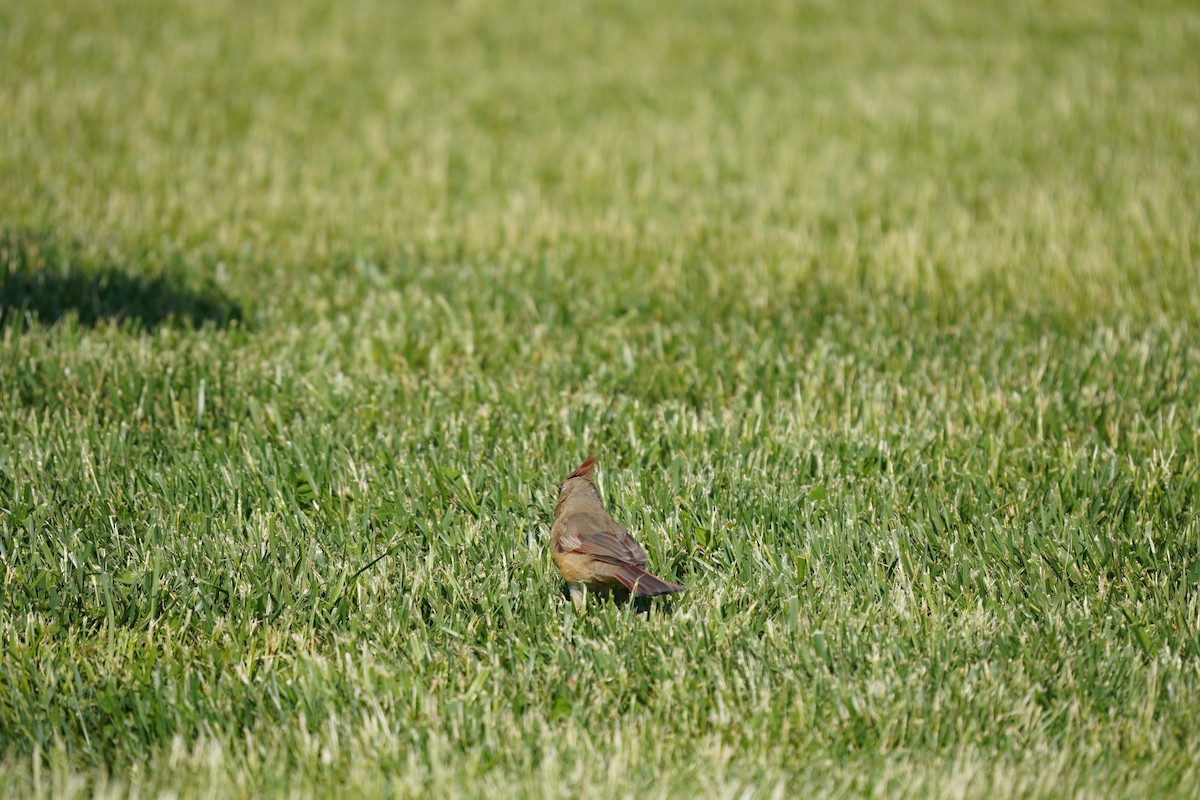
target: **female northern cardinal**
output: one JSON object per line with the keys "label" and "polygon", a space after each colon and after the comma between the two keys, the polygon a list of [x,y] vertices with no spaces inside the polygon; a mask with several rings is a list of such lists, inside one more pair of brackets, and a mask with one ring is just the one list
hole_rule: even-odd
{"label": "female northern cardinal", "polygon": [[652,596],[684,591],[683,587],[658,578],[646,571],[647,555],[644,549],[605,511],[591,477],[594,466],[594,456],[590,456],[563,481],[559,488],[554,522],[550,535],[551,556],[569,586],[571,597],[577,609],[582,609],[586,600],[586,591],[596,592],[626,591],[634,596]]}

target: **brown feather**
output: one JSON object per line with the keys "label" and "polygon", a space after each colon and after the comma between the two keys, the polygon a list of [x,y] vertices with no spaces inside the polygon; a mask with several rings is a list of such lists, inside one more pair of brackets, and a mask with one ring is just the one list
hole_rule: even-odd
{"label": "brown feather", "polygon": [[641,567],[630,565],[623,565],[613,574],[620,582],[636,596],[653,596],[679,592],[683,592],[683,587],[658,578]]}
{"label": "brown feather", "polygon": [[589,555],[599,561],[619,565],[644,566],[647,562],[645,551],[637,542],[624,531],[598,530],[593,529],[579,536],[580,542],[573,552]]}
{"label": "brown feather", "polygon": [[568,476],[567,480],[581,477],[590,479],[594,466],[595,458],[594,454],[589,454],[585,461]]}

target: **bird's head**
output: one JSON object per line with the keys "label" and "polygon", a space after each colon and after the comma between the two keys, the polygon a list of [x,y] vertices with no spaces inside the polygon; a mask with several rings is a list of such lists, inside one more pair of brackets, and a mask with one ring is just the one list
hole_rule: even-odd
{"label": "bird's head", "polygon": [[559,514],[565,502],[579,491],[586,491],[589,495],[597,496],[592,479],[595,460],[595,455],[589,455],[584,462],[577,467],[559,486],[558,497],[555,512],[555,517]]}

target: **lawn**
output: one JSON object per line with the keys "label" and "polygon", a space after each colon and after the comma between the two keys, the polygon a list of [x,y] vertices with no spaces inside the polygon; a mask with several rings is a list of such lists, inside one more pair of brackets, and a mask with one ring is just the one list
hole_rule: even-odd
{"label": "lawn", "polygon": [[[10,2],[0,12],[0,797],[976,797],[1196,797],[1200,788],[1200,7],[1188,2],[594,2]],[[644,612],[606,602],[572,610],[545,547],[558,483],[591,451],[608,510],[646,545],[653,572],[688,589]]]}

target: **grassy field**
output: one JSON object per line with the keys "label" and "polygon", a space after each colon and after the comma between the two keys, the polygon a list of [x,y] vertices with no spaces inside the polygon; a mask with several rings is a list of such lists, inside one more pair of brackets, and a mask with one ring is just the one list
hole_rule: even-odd
{"label": "grassy field", "polygon": [[[1200,9],[1192,2],[723,2],[16,2],[0,8],[0,797],[458,796],[499,797],[1195,797],[1200,785]],[[572,611],[545,548],[556,484],[591,451],[609,510],[647,545],[652,570],[688,591],[642,616],[608,603]]]}

